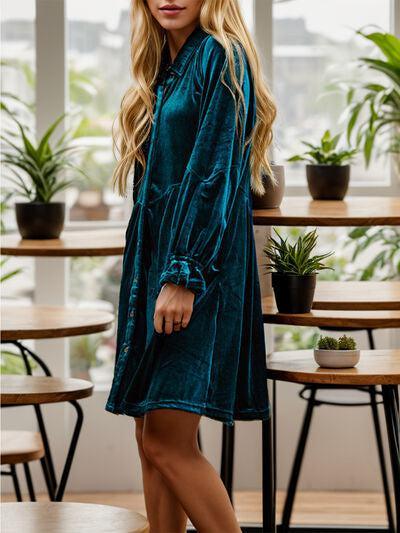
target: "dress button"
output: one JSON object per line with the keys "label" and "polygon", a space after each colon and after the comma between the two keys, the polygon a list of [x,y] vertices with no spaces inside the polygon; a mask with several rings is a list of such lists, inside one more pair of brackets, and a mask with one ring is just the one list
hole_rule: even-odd
{"label": "dress button", "polygon": [[129,316],[132,317],[135,315],[135,310],[131,310],[133,311],[130,311]]}
{"label": "dress button", "polygon": [[129,348],[130,347],[126,346],[123,351],[126,352],[128,352]]}

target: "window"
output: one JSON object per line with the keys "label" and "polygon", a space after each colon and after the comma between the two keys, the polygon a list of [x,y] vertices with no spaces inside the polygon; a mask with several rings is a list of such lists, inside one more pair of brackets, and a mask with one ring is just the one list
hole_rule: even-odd
{"label": "window", "polygon": [[[18,118],[30,128],[34,129],[35,74],[35,0],[20,0],[17,4],[12,0],[3,0],[1,14],[1,47],[2,51],[1,80],[1,99],[12,112],[17,114]],[[31,300],[33,293],[33,276],[34,262],[32,258],[26,257],[2,257],[2,275],[5,279],[2,283],[3,298]],[[15,228],[15,217],[12,203],[19,198],[11,195],[8,182],[4,180],[1,197],[1,215],[2,231],[10,231]],[[3,117],[2,124],[2,131],[14,129],[14,125]],[[2,177],[6,176],[6,170]]]}
{"label": "window", "polygon": [[[375,24],[390,32],[390,0],[333,0],[321,2],[320,0],[293,0],[275,2],[273,12],[273,70],[274,92],[278,105],[278,116],[276,130],[276,146],[275,159],[283,161],[304,148],[300,140],[314,141],[320,138],[324,130],[329,128],[335,133],[344,128],[337,123],[345,104],[344,96],[337,93],[327,92],[327,86],[338,80],[354,80],[360,78],[360,71],[355,62],[358,57],[370,55],[372,48],[365,39],[355,34],[355,30],[367,25]],[[373,162],[367,172],[361,159],[352,170],[352,182],[361,185],[388,185],[390,181],[390,165],[382,160]],[[304,164],[287,164],[288,185],[302,185],[304,181]]]}
{"label": "window", "polygon": [[70,206],[69,215],[71,221],[99,221],[109,220],[119,221],[125,220],[124,199],[112,191],[111,177],[115,162],[112,151],[112,141],[111,134],[112,124],[119,108],[121,98],[130,83],[129,33],[130,27],[129,10],[130,0],[84,0],[67,0],[68,39],[67,58],[69,77],[69,94],[71,111],[78,111],[79,121],[79,133],[82,137],[82,143],[88,146],[82,165],[89,179],[82,181],[82,185],[69,191],[67,200]]}

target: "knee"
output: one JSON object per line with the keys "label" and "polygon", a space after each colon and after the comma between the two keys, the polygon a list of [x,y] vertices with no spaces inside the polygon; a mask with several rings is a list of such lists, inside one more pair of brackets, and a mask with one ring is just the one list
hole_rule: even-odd
{"label": "knee", "polygon": [[146,431],[145,433],[142,433],[141,439],[143,452],[148,460],[155,466],[159,469],[163,470],[167,467],[168,463],[168,455],[167,448],[165,444],[160,436],[153,432]]}

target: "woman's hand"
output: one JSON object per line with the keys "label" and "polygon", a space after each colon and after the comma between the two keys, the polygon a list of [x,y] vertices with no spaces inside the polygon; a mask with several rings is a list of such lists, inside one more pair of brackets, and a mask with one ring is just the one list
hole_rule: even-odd
{"label": "woman's hand", "polygon": [[154,316],[154,328],[159,333],[163,332],[170,334],[174,331],[179,331],[187,326],[190,320],[193,308],[195,293],[183,286],[167,282],[162,287],[156,301]]}

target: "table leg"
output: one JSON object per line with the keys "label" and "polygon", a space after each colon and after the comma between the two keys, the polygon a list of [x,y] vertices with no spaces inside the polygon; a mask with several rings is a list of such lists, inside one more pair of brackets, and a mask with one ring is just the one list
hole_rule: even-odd
{"label": "table leg", "polygon": [[388,439],[391,464],[392,468],[395,502],[396,526],[395,533],[400,533],[400,428],[399,413],[397,407],[398,390],[396,386],[390,385],[383,385],[382,390],[385,414]]}
{"label": "table leg", "polygon": [[62,501],[66,485],[69,475],[72,464],[73,459],[77,445],[79,436],[83,423],[83,411],[79,403],[75,400],[69,402],[75,409],[77,413],[77,418],[74,429],[70,444],[65,463],[63,469],[59,485],[57,488],[57,491],[55,495],[55,501]]}
{"label": "table leg", "polygon": [[[53,501],[57,485],[57,480],[49,442],[40,405],[33,405],[35,412],[45,451],[45,458],[50,479],[50,487],[48,486],[49,499]],[[32,375],[32,370],[28,356],[35,360],[43,370],[46,376],[51,376],[51,372],[45,363],[34,352],[18,341],[14,341],[13,343],[19,350],[25,365],[26,371],[28,375]]]}
{"label": "table leg", "polygon": [[[76,449],[80,433],[83,423],[83,411],[80,405],[77,401],[70,401],[69,403],[76,409],[77,417],[67,455],[62,472],[59,484],[57,482],[53,460],[42,413],[39,405],[34,405],[34,407],[45,451],[44,461],[42,465],[46,480],[50,500],[58,501],[62,501]],[[47,377],[52,375],[50,370],[37,354],[18,341],[11,342],[19,349],[24,362],[27,374],[32,376],[32,369],[30,364],[28,355],[37,362]]]}
{"label": "table leg", "polygon": [[262,420],[262,502],[263,524],[263,533],[276,533],[276,493],[274,465],[274,446],[273,423],[273,408],[271,415],[267,420]]}
{"label": "table leg", "polygon": [[235,425],[232,426],[222,423],[222,447],[220,471],[220,475],[232,504],[233,506],[233,477],[234,457],[235,435]]}

